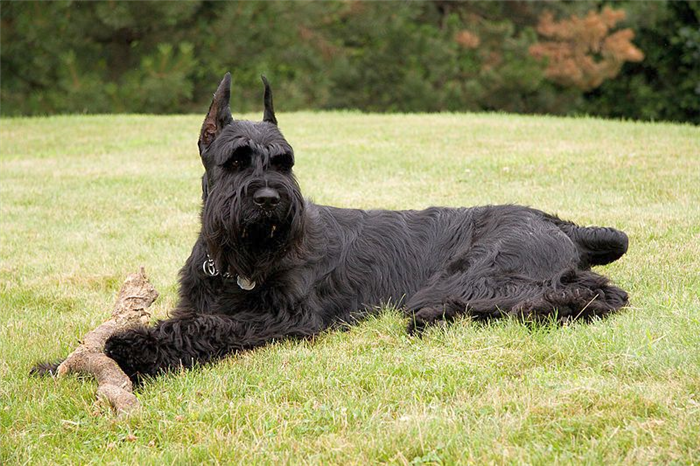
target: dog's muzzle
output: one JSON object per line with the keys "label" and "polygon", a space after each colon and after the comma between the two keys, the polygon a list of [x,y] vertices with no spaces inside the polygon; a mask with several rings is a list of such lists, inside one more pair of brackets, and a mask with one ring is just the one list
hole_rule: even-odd
{"label": "dog's muzzle", "polygon": [[253,195],[253,200],[256,205],[264,210],[269,211],[275,209],[279,205],[280,201],[280,195],[278,191],[272,188],[268,187],[264,187],[257,190]]}

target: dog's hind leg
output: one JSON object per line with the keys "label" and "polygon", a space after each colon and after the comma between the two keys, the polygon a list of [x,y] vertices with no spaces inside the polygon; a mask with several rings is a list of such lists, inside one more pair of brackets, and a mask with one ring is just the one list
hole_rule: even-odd
{"label": "dog's hind leg", "polygon": [[[460,283],[447,281],[441,282],[453,285],[452,289],[440,289],[424,290],[415,296],[419,299],[408,303],[409,316],[410,320],[408,329],[410,333],[419,332],[427,326],[440,321],[450,321],[461,315],[467,315],[477,319],[484,319],[511,316],[518,317],[528,320],[542,320],[551,318],[561,321],[577,319],[587,319],[598,316],[603,316],[615,311],[626,305],[628,297],[626,292],[610,283],[606,278],[593,272],[577,270],[567,270],[547,281],[538,281],[522,276],[486,276],[469,279]],[[429,297],[433,298],[432,304],[425,300]],[[437,299],[442,293],[442,300]]]}

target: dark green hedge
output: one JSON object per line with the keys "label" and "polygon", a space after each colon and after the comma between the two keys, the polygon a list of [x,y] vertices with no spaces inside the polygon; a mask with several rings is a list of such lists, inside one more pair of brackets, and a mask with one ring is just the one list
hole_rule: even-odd
{"label": "dark green hedge", "polygon": [[280,110],[349,108],[377,112],[495,110],[512,112],[565,114],[586,113],[629,118],[700,122],[700,2],[616,2],[611,6],[628,11],[625,27],[634,28],[636,44],[647,57],[640,63],[627,63],[619,76],[591,92],[557,86],[544,77],[545,64],[532,58],[527,49],[539,39],[535,29],[540,14],[548,9],[561,18],[600,9],[605,2],[451,2],[447,1],[345,2],[15,2],[2,4],[1,115],[128,112],[157,113],[202,112],[224,71],[231,70],[234,81],[234,111],[260,110],[260,73],[270,77]]}

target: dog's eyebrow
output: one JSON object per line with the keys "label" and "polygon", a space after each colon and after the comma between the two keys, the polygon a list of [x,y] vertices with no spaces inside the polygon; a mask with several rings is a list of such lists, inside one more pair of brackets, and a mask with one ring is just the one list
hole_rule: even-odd
{"label": "dog's eyebrow", "polygon": [[242,143],[239,145],[244,146],[254,152],[258,154],[264,154],[265,152],[265,146],[262,145],[255,141],[251,139],[247,139]]}
{"label": "dog's eyebrow", "polygon": [[228,157],[232,154],[239,151],[249,151],[257,149],[249,140],[240,138],[238,138],[231,141],[227,141],[221,148],[220,152],[223,157]]}
{"label": "dog's eyebrow", "polygon": [[249,147],[251,142],[248,138],[236,137],[228,140],[222,141],[219,151],[229,153],[238,149],[242,147]]}
{"label": "dog's eyebrow", "polygon": [[274,156],[290,154],[291,155],[293,154],[293,150],[290,146],[276,143],[272,143],[267,146],[268,151],[270,156]]}
{"label": "dog's eyebrow", "polygon": [[233,140],[230,145],[230,149],[234,150],[240,147],[244,147],[254,148],[255,143],[251,139],[243,137],[238,137]]}

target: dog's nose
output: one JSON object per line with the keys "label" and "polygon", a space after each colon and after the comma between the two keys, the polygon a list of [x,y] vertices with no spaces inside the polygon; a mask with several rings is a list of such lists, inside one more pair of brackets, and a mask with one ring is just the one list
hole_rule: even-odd
{"label": "dog's nose", "polygon": [[258,190],[254,193],[253,198],[255,204],[259,206],[267,209],[275,207],[280,201],[280,196],[278,192],[274,189],[267,187]]}

